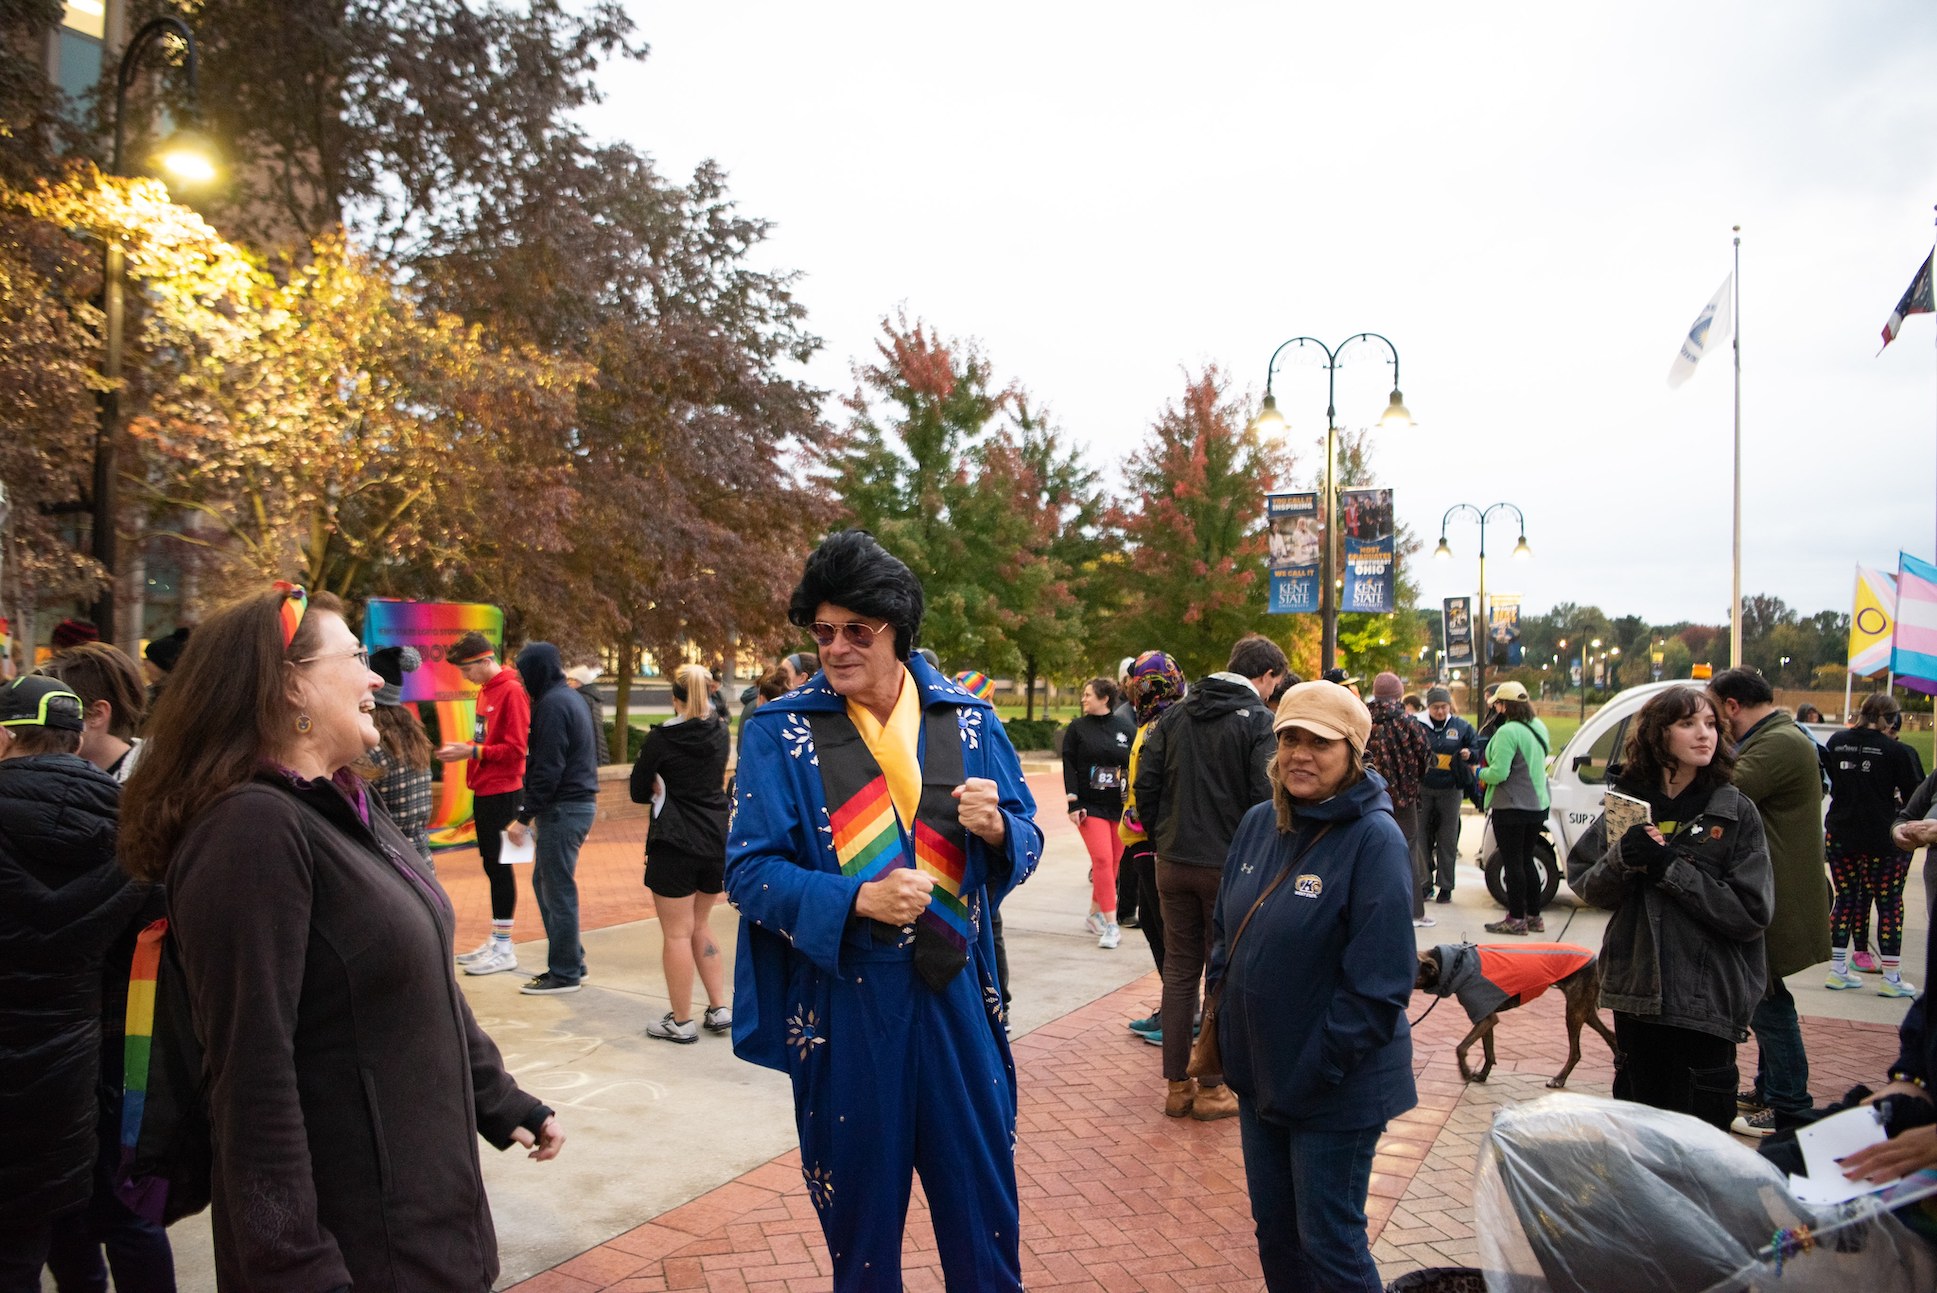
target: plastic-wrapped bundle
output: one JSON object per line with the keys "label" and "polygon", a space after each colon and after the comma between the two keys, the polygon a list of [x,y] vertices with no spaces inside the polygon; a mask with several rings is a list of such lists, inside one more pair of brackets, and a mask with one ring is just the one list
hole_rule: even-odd
{"label": "plastic-wrapped bundle", "polygon": [[1888,1213],[1888,1209],[1937,1192],[1937,1177],[1924,1173],[1887,1192],[1830,1208],[1808,1208],[1789,1195],[1784,1174],[1752,1150],[1700,1120],[1631,1103],[1560,1093],[1500,1111],[1481,1146],[1473,1204],[1482,1263],[1491,1293],[1628,1293],[1633,1290],[1697,1293],[1776,1288],[1787,1293],[1926,1293],[1937,1285],[1937,1253]]}

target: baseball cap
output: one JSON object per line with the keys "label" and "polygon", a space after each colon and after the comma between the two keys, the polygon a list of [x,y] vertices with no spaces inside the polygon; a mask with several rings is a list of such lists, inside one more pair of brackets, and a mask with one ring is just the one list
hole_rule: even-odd
{"label": "baseball cap", "polygon": [[21,676],[0,690],[0,727],[36,726],[77,732],[84,731],[84,707],[80,697],[56,679],[38,674]]}
{"label": "baseball cap", "polygon": [[1509,680],[1501,682],[1493,691],[1491,701],[1516,701],[1525,702],[1529,701],[1529,694],[1524,685],[1517,681]]}
{"label": "baseball cap", "polygon": [[1273,725],[1274,733],[1293,727],[1300,727],[1329,739],[1349,741],[1355,751],[1362,753],[1371,732],[1371,716],[1363,702],[1341,687],[1325,679],[1291,686],[1281,701]]}
{"label": "baseball cap", "polygon": [[1355,685],[1361,681],[1359,677],[1348,675],[1347,671],[1340,667],[1335,667],[1324,672],[1322,676],[1322,681],[1340,686],[1346,686]]}

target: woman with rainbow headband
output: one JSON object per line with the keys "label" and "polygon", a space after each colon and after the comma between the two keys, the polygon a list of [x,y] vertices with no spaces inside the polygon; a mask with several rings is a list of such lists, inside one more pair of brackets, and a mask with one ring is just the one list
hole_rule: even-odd
{"label": "woman with rainbow headband", "polygon": [[733,818],[729,825],[726,886],[741,915],[732,1036],[739,1057],[791,1075],[804,1176],[828,1243],[837,1293],[901,1289],[901,1254],[913,1171],[921,1172],[947,1288],[965,1293],[1015,1293],[1021,1289],[1015,1162],[1016,1077],[1004,1029],[989,918],[995,903],[1035,871],[1043,842],[1015,754],[991,706],[964,691],[915,654],[925,598],[913,574],[862,530],[830,535],[810,558],[789,605],[790,622],[810,630],[821,647],[821,675],[756,712],[743,730]]}
{"label": "woman with rainbow headband", "polygon": [[451,969],[454,911],[432,873],[351,768],[381,741],[371,714],[382,682],[332,597],[284,584],[224,608],[196,629],[150,722],[144,758],[125,790],[121,861],[132,875],[169,883],[169,928],[197,1038],[204,1046],[211,1142],[212,1226],[217,1290],[411,1289],[414,1293],[488,1293],[500,1270],[479,1163],[478,1137],[502,1150],[518,1142],[540,1161],[557,1156],[565,1138],[549,1108],[517,1087],[459,991]]}
{"label": "woman with rainbow headband", "polygon": [[[1132,744],[1126,776],[1124,809],[1118,823],[1118,835],[1126,850],[1121,864],[1134,870],[1138,893],[1149,896],[1141,907],[1140,926],[1160,975],[1164,964],[1164,930],[1160,902],[1156,901],[1155,852],[1135,808],[1134,781],[1145,736],[1163,712],[1187,693],[1187,683],[1181,668],[1162,651],[1148,651],[1137,657],[1129,671],[1128,696],[1134,708],[1137,731]],[[1148,1016],[1130,1022],[1129,1029],[1154,1045],[1162,1045],[1160,1011],[1154,1007]]]}

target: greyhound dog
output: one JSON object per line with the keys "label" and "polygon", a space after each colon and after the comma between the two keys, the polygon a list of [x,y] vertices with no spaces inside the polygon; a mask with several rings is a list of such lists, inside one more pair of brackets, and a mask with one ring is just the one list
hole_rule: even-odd
{"label": "greyhound dog", "polygon": [[[1420,952],[1415,988],[1442,998],[1456,994],[1474,1026],[1455,1049],[1462,1079],[1484,1083],[1496,1063],[1492,1034],[1500,1013],[1535,999],[1550,986],[1558,987],[1565,997],[1570,1056],[1561,1071],[1545,1085],[1561,1089],[1581,1057],[1580,1037],[1583,1024],[1589,1025],[1614,1049],[1616,1040],[1597,1012],[1600,976],[1596,954],[1578,945],[1518,943],[1501,945],[1445,944]],[[1467,1055],[1476,1041],[1483,1043],[1484,1065],[1476,1072],[1470,1068]]]}

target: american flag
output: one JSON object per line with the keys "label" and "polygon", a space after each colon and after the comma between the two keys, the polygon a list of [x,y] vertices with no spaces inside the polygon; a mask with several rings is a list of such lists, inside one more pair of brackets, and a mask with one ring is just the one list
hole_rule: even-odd
{"label": "american flag", "polygon": [[1905,319],[1912,314],[1933,312],[1932,257],[1928,255],[1882,329],[1883,347],[1887,347],[1897,336]]}

